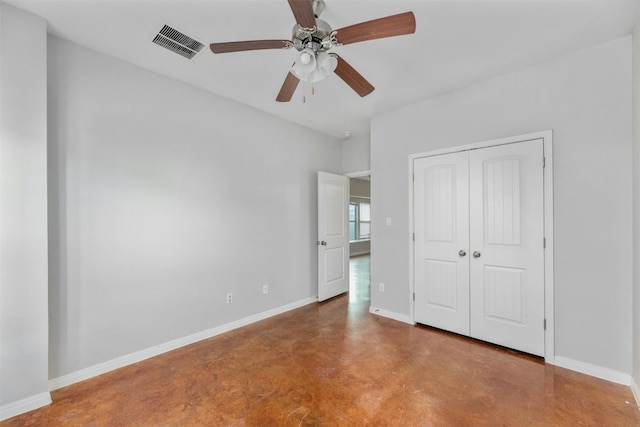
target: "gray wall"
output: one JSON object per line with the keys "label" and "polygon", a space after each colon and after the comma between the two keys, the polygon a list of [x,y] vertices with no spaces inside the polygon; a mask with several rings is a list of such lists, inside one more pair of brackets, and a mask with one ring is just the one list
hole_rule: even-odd
{"label": "gray wall", "polygon": [[364,135],[354,135],[348,139],[342,141],[342,166],[344,174],[352,173],[370,171],[370,137],[369,133]]}
{"label": "gray wall", "polygon": [[46,179],[47,141],[46,98],[46,21],[0,2],[0,419],[49,403],[47,367],[48,333],[47,288],[47,184]]}
{"label": "gray wall", "polygon": [[636,393],[636,398],[640,400],[640,388],[637,387],[640,382],[640,21],[635,27],[633,34],[633,154],[632,158],[633,176],[633,278],[634,285],[633,294],[633,333],[634,337],[633,342],[633,353],[634,357],[633,368],[633,376],[635,380],[634,388]]}
{"label": "gray wall", "polygon": [[370,181],[368,180],[359,179],[355,178],[350,178],[350,195],[353,196],[370,198]]}
{"label": "gray wall", "polygon": [[[570,55],[377,116],[372,121],[371,161],[374,239],[372,243],[372,306],[403,316],[409,316],[410,275],[408,155],[415,153],[551,129],[554,143],[555,309],[555,348],[557,356],[630,376],[632,367],[632,260],[631,117],[631,37],[625,38],[577,52]],[[379,281],[387,285],[384,294],[377,291]],[[385,226],[385,217],[392,217],[392,226]]]}
{"label": "gray wall", "polygon": [[[51,260],[50,378],[55,379],[136,352],[288,304],[316,296],[317,170],[341,173],[341,146],[338,140],[94,52],[53,37],[49,41],[49,175]],[[233,304],[225,304],[226,293],[233,292]],[[269,294],[262,295],[262,284],[269,284]]]}

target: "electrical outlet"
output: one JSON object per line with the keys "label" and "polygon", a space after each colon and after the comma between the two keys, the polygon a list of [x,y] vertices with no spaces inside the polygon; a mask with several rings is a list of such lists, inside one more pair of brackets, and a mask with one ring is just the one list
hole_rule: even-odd
{"label": "electrical outlet", "polygon": [[232,293],[227,293],[226,300],[227,304],[232,303]]}
{"label": "electrical outlet", "polygon": [[385,284],[383,283],[379,283],[379,292],[384,292],[385,286]]}
{"label": "electrical outlet", "polygon": [[267,294],[269,290],[268,288],[269,288],[268,284],[264,284],[262,290],[263,294]]}

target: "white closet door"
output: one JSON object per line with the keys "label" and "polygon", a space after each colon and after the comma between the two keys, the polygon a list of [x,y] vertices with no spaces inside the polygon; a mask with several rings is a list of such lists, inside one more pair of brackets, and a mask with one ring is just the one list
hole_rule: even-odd
{"label": "white closet door", "polygon": [[543,207],[543,140],[524,142],[470,151],[470,278],[470,332],[473,337],[540,356],[544,355],[544,255],[543,238],[544,234]]}
{"label": "white closet door", "polygon": [[416,159],[414,163],[414,229],[415,233],[414,256],[415,297],[414,314],[417,322],[467,335],[469,334],[469,263],[468,244],[469,229],[468,182],[468,154],[464,152]]}

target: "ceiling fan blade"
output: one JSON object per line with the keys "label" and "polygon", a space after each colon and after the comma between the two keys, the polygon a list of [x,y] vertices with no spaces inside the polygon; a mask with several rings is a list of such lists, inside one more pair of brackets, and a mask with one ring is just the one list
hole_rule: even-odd
{"label": "ceiling fan blade", "polygon": [[405,12],[405,13],[389,16],[348,26],[337,30],[336,38],[338,42],[344,45],[358,42],[415,33],[416,23],[413,12]]}
{"label": "ceiling fan blade", "polygon": [[316,23],[315,15],[313,9],[311,0],[288,0],[289,4],[297,23],[300,27],[307,28],[311,28],[315,27]]}
{"label": "ceiling fan blade", "polygon": [[284,82],[277,96],[276,101],[279,102],[289,102],[291,99],[299,83],[299,79],[294,75],[290,71],[286,77]]}
{"label": "ceiling fan blade", "polygon": [[371,93],[375,88],[360,74],[349,64],[339,56],[334,54],[338,61],[335,73],[357,93],[362,97],[363,97]]}
{"label": "ceiling fan blade", "polygon": [[223,43],[211,43],[210,48],[213,53],[224,53],[255,50],[266,49],[284,49],[292,47],[292,44],[290,40],[252,40],[250,41],[222,42]]}

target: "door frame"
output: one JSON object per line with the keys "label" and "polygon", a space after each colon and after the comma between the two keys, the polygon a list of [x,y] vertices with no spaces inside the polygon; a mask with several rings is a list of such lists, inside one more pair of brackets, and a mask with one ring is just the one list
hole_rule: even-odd
{"label": "door frame", "polygon": [[414,300],[415,293],[414,248],[414,183],[413,179],[414,173],[414,160],[419,158],[472,150],[539,139],[543,139],[543,150],[545,162],[543,170],[544,212],[544,236],[546,243],[544,257],[544,306],[546,326],[545,333],[545,343],[544,358],[547,363],[554,364],[555,349],[554,294],[553,255],[554,251],[553,226],[553,167],[552,130],[544,131],[485,141],[413,154],[409,156],[408,180],[409,196],[409,231],[408,235],[409,261],[409,301],[410,311],[409,315],[411,322],[415,325]]}

